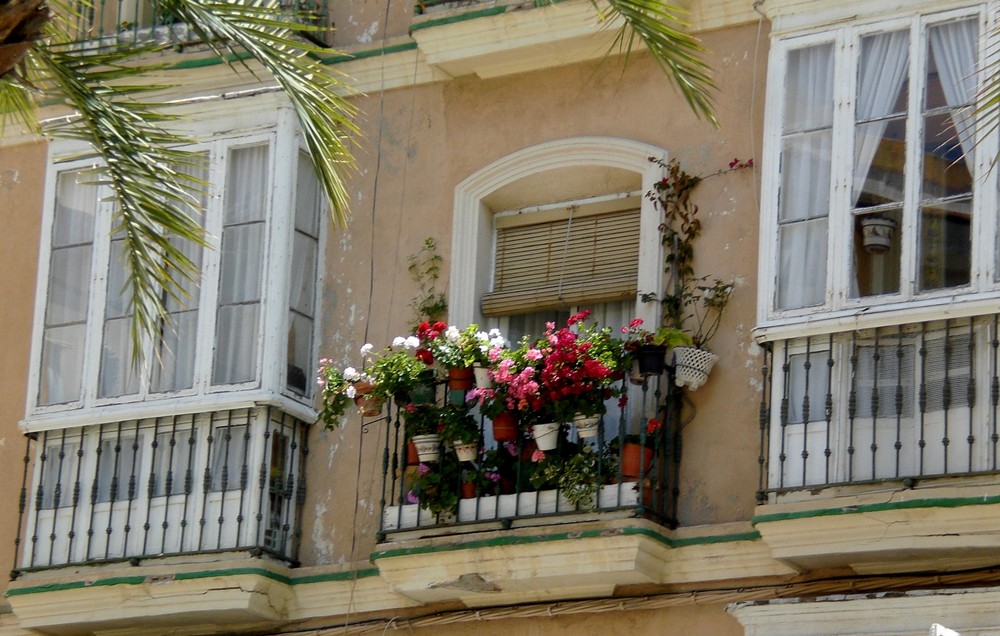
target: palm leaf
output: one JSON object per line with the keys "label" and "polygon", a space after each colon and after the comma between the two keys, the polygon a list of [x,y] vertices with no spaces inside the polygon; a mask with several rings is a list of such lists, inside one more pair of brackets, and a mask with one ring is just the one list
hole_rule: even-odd
{"label": "palm leaf", "polygon": [[602,17],[610,22],[620,18],[623,22],[613,45],[624,52],[627,60],[637,38],[645,44],[664,73],[679,90],[696,116],[705,118],[714,125],[718,125],[714,112],[714,94],[717,88],[710,76],[710,68],[701,57],[705,52],[697,39],[686,31],[689,25],[681,18],[685,10],[664,3],[660,0],[607,0],[607,9],[597,0],[591,0],[594,7]]}

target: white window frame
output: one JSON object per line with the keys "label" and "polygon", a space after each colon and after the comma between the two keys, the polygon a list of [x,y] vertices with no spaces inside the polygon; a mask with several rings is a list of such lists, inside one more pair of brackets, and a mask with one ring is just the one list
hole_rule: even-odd
{"label": "white window frame", "polygon": [[[869,22],[833,22],[827,14],[818,14],[810,19],[824,21],[808,25],[808,32],[800,26],[808,19],[803,16],[782,16],[777,22],[769,61],[767,98],[768,110],[765,122],[764,163],[767,167],[762,185],[757,334],[762,340],[836,330],[842,326],[873,326],[922,321],[940,314],[940,307],[948,305],[953,315],[972,316],[995,304],[995,297],[1000,288],[1000,267],[996,256],[997,206],[996,170],[986,176],[997,146],[996,135],[978,137],[974,179],[971,282],[968,286],[915,292],[911,277],[904,273],[899,294],[850,298],[852,222],[850,196],[853,148],[855,72],[861,35],[913,26],[923,36],[928,24],[966,17],[978,17],[982,35],[995,27],[996,3],[945,3],[951,10],[940,10],[939,4],[921,3],[924,13],[909,8],[905,14]],[[831,42],[834,47],[834,79],[835,103],[829,221],[826,295],[822,305],[782,310],[777,308],[778,210],[785,67],[789,50]],[[925,37],[911,39],[911,64],[922,64],[925,56],[912,53],[927,44]],[[909,121],[914,120],[913,107],[922,94],[911,87]],[[916,225],[905,225],[901,231],[915,237]],[[922,77],[923,66],[913,66],[911,76]],[[905,206],[913,206],[916,193],[908,193]],[[986,53],[984,39],[980,38],[980,60]],[[920,150],[907,144],[909,158]],[[879,4],[865,15],[888,8]],[[912,267],[904,261],[902,271],[912,273]],[[913,132],[908,132],[908,141],[914,140]]]}
{"label": "white window frame", "polygon": [[[49,145],[49,164],[44,201],[30,371],[26,401],[26,417],[21,423],[22,430],[29,432],[155,416],[164,412],[181,414],[250,407],[255,404],[272,404],[306,422],[315,419],[312,395],[301,396],[286,386],[286,340],[294,226],[296,167],[302,141],[297,129],[295,114],[279,94],[253,97],[235,113],[228,101],[215,108],[188,106],[185,134],[203,141],[190,148],[211,152],[208,174],[209,188],[205,229],[210,245],[203,255],[198,322],[198,338],[193,387],[177,391],[149,393],[149,371],[144,369],[139,394],[99,399],[99,375],[106,292],[106,268],[109,261],[111,203],[100,201],[95,230],[88,316],[82,376],[84,384],[79,401],[44,406],[38,403],[41,366],[41,353],[50,261],[50,250],[57,177],[60,172],[93,165],[93,160],[76,160],[86,149],[79,142],[55,141]],[[220,247],[226,164],[219,160],[220,153],[260,143],[268,143],[268,198],[263,253],[261,309],[257,338],[258,355],[255,379],[243,384],[211,385],[219,281]],[[324,258],[325,224],[321,217],[316,288],[316,314],[313,326],[313,351],[319,339],[319,299]]]}

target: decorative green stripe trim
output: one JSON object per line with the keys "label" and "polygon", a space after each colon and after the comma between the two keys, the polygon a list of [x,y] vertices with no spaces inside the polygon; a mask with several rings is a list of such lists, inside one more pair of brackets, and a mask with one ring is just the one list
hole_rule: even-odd
{"label": "decorative green stripe trim", "polygon": [[767,514],[754,517],[750,522],[754,525],[764,523],[797,519],[896,510],[930,508],[955,508],[974,505],[992,505],[1000,503],[1000,495],[959,498],[937,498],[906,501],[856,505],[803,511]]}
{"label": "decorative green stripe trim", "polygon": [[313,575],[300,577],[292,579],[292,585],[317,583],[322,582],[338,582],[351,581],[359,579],[379,576],[379,571],[375,568],[367,568],[369,569],[347,571]]}
{"label": "decorative green stripe trim", "polygon": [[619,534],[609,534],[602,530],[594,530],[546,535],[518,536],[499,537],[453,544],[382,550],[372,553],[371,560],[421,554],[515,545],[526,545],[558,541],[595,538],[604,538],[616,536],[645,536],[670,548],[677,548],[695,545],[705,545],[730,542],[759,540],[762,536],[755,531],[730,535],[719,535],[678,539],[672,539],[654,530],[643,528],[623,528]]}
{"label": "decorative green stripe trim", "polygon": [[[223,59],[218,56],[207,57],[183,61],[167,66],[167,70],[182,70],[215,66],[223,63]],[[252,54],[245,53],[227,55],[225,59],[225,63],[231,63],[252,58]]]}
{"label": "decorative green stripe trim", "polygon": [[412,25],[409,30],[411,34],[416,31],[429,28],[462,22],[483,17],[487,17],[501,14],[506,12],[507,6],[497,6],[491,8],[483,9],[441,18],[429,20]]}
{"label": "decorative green stripe trim", "polygon": [[[294,578],[262,568],[253,568],[249,567],[189,572],[182,572],[172,575],[165,573],[164,577],[178,581],[244,575],[256,575],[288,585],[294,585],[324,582],[341,582],[378,576],[378,569],[372,568],[313,575]],[[121,585],[142,585],[159,576],[154,574],[147,576],[134,576],[112,577],[87,582],[81,581],[47,584],[30,587],[9,589],[5,596],[15,596],[38,593],[62,591],[91,587]]]}
{"label": "decorative green stripe trim", "polygon": [[325,65],[331,65],[356,60],[393,54],[417,49],[417,43],[413,41],[386,47],[336,55],[321,59],[321,63]]}

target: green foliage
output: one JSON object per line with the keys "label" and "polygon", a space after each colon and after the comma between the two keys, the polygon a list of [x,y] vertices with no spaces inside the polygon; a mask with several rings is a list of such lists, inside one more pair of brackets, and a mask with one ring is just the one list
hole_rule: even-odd
{"label": "green foliage", "polygon": [[397,397],[409,399],[409,393],[417,386],[427,381],[426,377],[428,367],[406,350],[394,350],[389,349],[375,359],[368,371],[375,385],[374,393],[386,399]]}
{"label": "green foliage", "polygon": [[409,503],[416,503],[436,514],[453,513],[457,511],[460,494],[460,486],[462,479],[462,470],[461,465],[453,453],[443,453],[439,462],[427,464],[420,464],[410,483],[410,489],[406,497]]}
{"label": "green foliage", "polygon": [[[37,131],[36,107],[43,102],[60,101],[74,108],[79,115],[50,130],[55,135],[87,142],[99,160],[93,181],[108,184],[116,201],[114,231],[125,237],[126,293],[133,318],[132,330],[133,358],[138,364],[142,339],[170,321],[165,306],[167,298],[184,301],[183,282],[198,275],[175,238],[205,244],[197,220],[199,194],[206,186],[188,176],[200,157],[179,148],[191,140],[168,129],[173,118],[165,112],[167,105],[150,99],[149,94],[171,88],[148,78],[164,67],[146,62],[169,45],[123,40],[114,46],[84,47],[71,42],[74,27],[91,12],[61,0],[50,0],[51,13],[46,5],[20,4],[33,10],[9,36],[26,46],[22,60],[8,61],[0,71],[0,127],[13,120]],[[282,8],[278,0],[231,2],[220,0],[158,0],[159,15],[187,23],[190,31],[235,69],[249,70],[248,57],[258,62],[277,82],[293,105],[306,144],[336,222],[346,225],[348,201],[341,174],[353,166],[348,139],[358,132],[353,121],[355,109],[343,96],[347,91],[343,79],[322,66],[317,57],[331,52],[305,41],[297,35],[318,28],[305,25],[294,10]],[[45,37],[36,36],[44,28]]]}
{"label": "green foliage", "polygon": [[408,259],[408,270],[418,289],[417,295],[411,300],[410,305],[414,312],[414,327],[424,321],[433,322],[442,320],[446,314],[448,307],[445,293],[437,291],[437,282],[440,276],[443,259],[438,253],[436,242],[433,237],[428,237],[419,251]]}
{"label": "green foliage", "polygon": [[441,408],[440,416],[442,424],[440,433],[445,440],[457,443],[477,443],[481,441],[480,429],[475,417],[469,413],[468,407],[463,404],[448,404]]}
{"label": "green foliage", "polygon": [[589,445],[583,445],[577,453],[571,454],[564,458],[553,452],[544,453],[534,464],[530,480],[535,489],[558,488],[561,494],[574,506],[593,509],[597,503],[597,493],[601,485],[600,472],[601,454],[597,452]]}
{"label": "green foliage", "polygon": [[440,434],[443,426],[441,408],[432,403],[416,404],[411,403],[406,405],[403,410],[403,414],[405,422],[405,431],[408,439],[420,435]]}

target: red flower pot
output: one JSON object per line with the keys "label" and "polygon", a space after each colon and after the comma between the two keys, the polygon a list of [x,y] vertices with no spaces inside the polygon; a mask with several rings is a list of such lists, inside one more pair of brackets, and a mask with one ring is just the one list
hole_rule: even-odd
{"label": "red flower pot", "polygon": [[627,443],[622,447],[621,470],[623,477],[635,479],[639,477],[641,472],[647,472],[651,468],[654,455],[653,449],[644,446],[640,444],[631,443]]}
{"label": "red flower pot", "polygon": [[470,499],[476,497],[476,484],[474,483],[463,482],[461,485],[461,497],[464,499]]}
{"label": "red flower pot", "polygon": [[407,443],[407,456],[406,465],[411,466],[419,464],[419,458],[417,450],[415,443],[412,440]]}
{"label": "red flower pot", "polygon": [[518,429],[516,418],[512,413],[505,411],[496,416],[492,421],[493,429],[493,437],[496,442],[513,442],[517,440]]}
{"label": "red flower pot", "polygon": [[448,369],[448,376],[449,388],[453,390],[458,390],[467,391],[473,388],[474,384],[474,370],[470,367],[465,368],[452,368]]}

